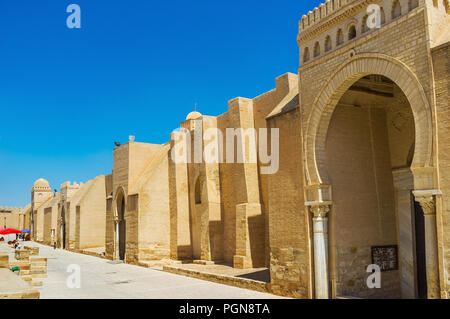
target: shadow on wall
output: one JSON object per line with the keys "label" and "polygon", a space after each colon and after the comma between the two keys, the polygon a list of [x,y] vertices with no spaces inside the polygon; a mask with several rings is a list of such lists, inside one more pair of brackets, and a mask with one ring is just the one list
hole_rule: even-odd
{"label": "shadow on wall", "polygon": [[223,224],[222,220],[220,221],[213,221],[209,222],[209,231],[210,243],[211,259],[217,261],[223,260],[224,256],[223,255]]}
{"label": "shadow on wall", "polygon": [[181,245],[177,246],[177,255],[179,260],[187,260],[192,259],[192,246],[190,245]]}
{"label": "shadow on wall", "polygon": [[249,237],[251,253],[253,268],[266,267],[265,248],[265,222],[264,215],[258,215],[260,216],[249,217],[248,220]]}
{"label": "shadow on wall", "polygon": [[263,270],[251,273],[240,275],[235,277],[249,279],[257,281],[268,282],[270,282],[270,270],[268,269],[264,270]]}

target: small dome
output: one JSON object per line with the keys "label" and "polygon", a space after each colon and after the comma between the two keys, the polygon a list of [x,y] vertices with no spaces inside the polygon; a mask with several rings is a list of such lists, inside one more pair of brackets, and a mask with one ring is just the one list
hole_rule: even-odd
{"label": "small dome", "polygon": [[34,187],[39,188],[50,188],[48,181],[42,178],[35,181],[34,186]]}
{"label": "small dome", "polygon": [[202,117],[202,114],[196,111],[189,113],[186,118],[186,120],[194,120],[199,118]]}

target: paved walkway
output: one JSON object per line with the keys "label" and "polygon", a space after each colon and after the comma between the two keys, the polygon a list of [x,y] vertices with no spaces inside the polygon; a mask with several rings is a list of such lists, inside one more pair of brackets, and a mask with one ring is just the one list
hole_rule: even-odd
{"label": "paved walkway", "polygon": [[[104,298],[109,299],[152,299],[156,298],[165,299],[218,299],[253,299],[280,298],[273,295],[219,284],[132,265],[124,264],[112,264],[104,259],[70,252],[58,249],[54,251],[52,248],[34,243],[26,243],[27,246],[40,246],[40,256],[48,258],[48,278],[43,280],[43,287],[37,288],[41,293],[41,299],[63,299],[67,298],[82,299]],[[79,265],[81,272],[81,288],[68,289],[66,282],[71,273],[67,272],[69,265]],[[4,251],[6,246],[0,246]]]}

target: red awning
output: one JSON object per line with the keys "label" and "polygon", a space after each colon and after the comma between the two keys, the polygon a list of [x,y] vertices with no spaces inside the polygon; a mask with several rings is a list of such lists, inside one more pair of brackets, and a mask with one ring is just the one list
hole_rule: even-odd
{"label": "red awning", "polygon": [[0,235],[5,235],[14,234],[23,233],[19,230],[9,228],[5,229],[0,230]]}

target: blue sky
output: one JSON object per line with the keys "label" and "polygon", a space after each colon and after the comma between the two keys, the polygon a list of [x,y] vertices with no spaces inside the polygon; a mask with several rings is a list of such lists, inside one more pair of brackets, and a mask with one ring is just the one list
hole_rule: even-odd
{"label": "blue sky", "polygon": [[[24,206],[30,201],[30,190],[35,179],[45,177],[54,189],[66,181],[84,182],[97,176],[111,173],[113,141],[127,142],[128,135],[135,135],[138,142],[163,143],[169,141],[169,135],[198,103],[197,110],[207,115],[218,115],[227,111],[227,101],[237,96],[252,98],[274,88],[276,77],[287,72],[297,72],[299,60],[296,39],[299,21],[302,15],[322,1],[254,1],[238,0],[216,1],[70,0],[0,1],[0,206]],[[66,25],[66,8],[71,2],[81,6],[82,29],[68,29]]]}

